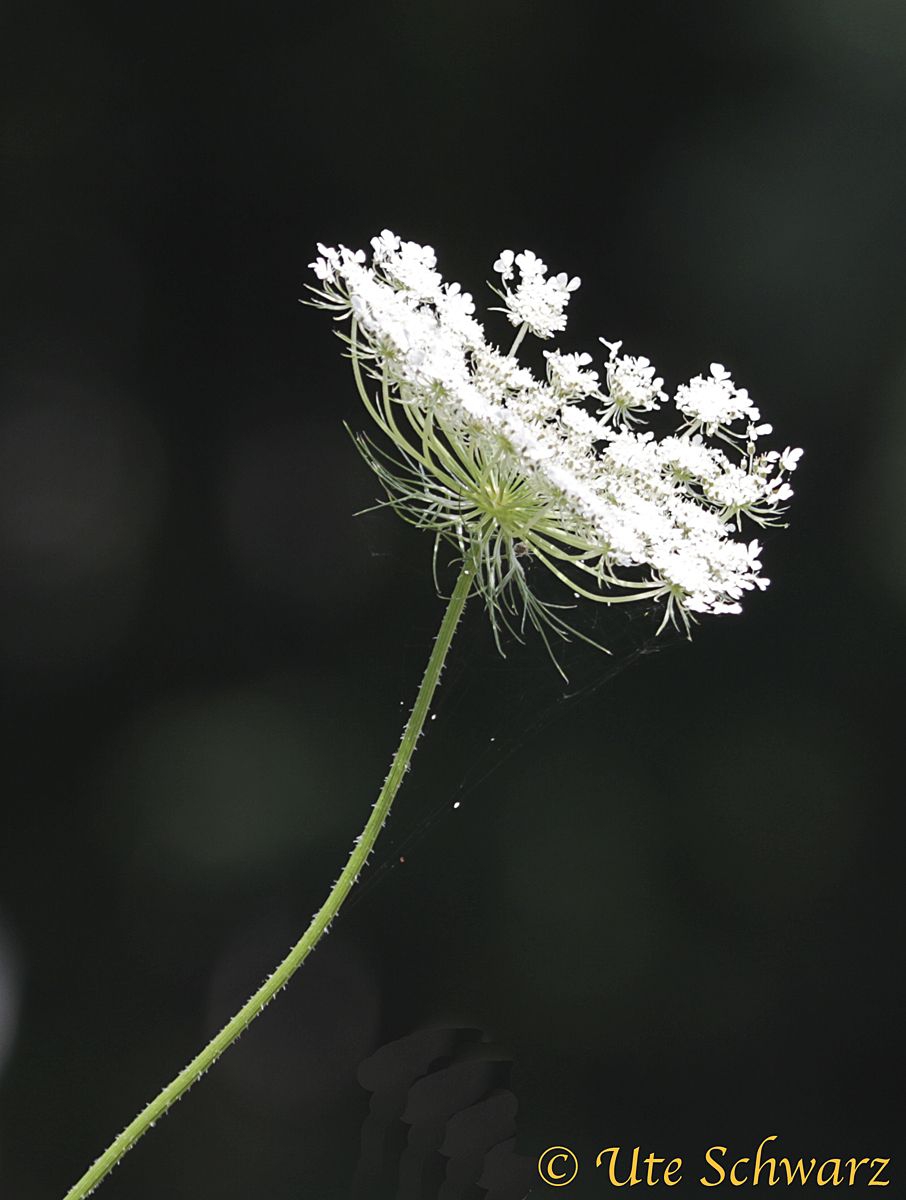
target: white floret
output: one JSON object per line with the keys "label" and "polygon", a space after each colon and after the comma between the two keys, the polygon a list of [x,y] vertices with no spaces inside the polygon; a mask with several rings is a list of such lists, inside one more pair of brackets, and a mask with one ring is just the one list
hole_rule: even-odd
{"label": "white floret", "polygon": [[722,364],[712,363],[710,376],[698,376],[677,389],[676,406],[694,428],[704,428],[708,436],[744,417],[754,424],[759,420],[760,412],[753,404],[746,389],[737,389],[729,373]]}

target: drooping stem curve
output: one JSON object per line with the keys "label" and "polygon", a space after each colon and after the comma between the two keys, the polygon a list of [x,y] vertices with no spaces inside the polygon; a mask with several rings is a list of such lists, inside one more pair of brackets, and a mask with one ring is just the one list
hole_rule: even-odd
{"label": "drooping stem curve", "polygon": [[153,1124],[198,1081],[220,1056],[247,1028],[301,966],[329,927],[353,887],[373,848],[407,770],[429,711],[453,637],[473,585],[474,574],[466,561],[452,592],[413,707],[385,781],[362,833],[356,841],[345,867],[304,934],[277,968],[226,1025],[200,1052],[132,1121],[66,1194],[64,1200],[85,1200]]}

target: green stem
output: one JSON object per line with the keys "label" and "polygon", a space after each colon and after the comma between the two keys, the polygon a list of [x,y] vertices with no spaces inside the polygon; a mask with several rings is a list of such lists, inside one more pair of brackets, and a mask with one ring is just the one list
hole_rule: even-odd
{"label": "green stem", "polygon": [[299,941],[271,975],[229,1022],[188,1065],[134,1119],[67,1193],[64,1200],[81,1200],[90,1195],[122,1158],[160,1117],[197,1082],[227,1048],[235,1041],[298,970],[330,925],[355,883],[373,848],[409,765],[430,708],[454,634],[472,587],[474,576],[469,566],[465,564],[452,592],[410,716],[388,774],[369,818],[330,894]]}

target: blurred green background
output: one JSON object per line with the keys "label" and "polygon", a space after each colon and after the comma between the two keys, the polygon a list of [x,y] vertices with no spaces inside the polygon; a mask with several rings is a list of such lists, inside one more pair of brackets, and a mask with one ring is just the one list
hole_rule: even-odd
{"label": "blurred green background", "polygon": [[[512,1053],[521,1154],[566,1142],[585,1160],[618,1143],[696,1159],[715,1141],[747,1154],[771,1132],[795,1155],[897,1155],[904,1147],[902,690],[906,596],[906,222],[906,6],[896,0],[613,3],[593,0],[142,5],[21,0],[0,10],[3,318],[0,324],[0,663],[3,679],[0,854],[0,1195],[15,1200],[58,1198],[113,1135],[267,973],[324,897],[380,784],[442,611],[430,580],[430,542],[384,513],[355,518],[377,490],[342,427],[364,419],[325,315],[299,306],[316,240],[360,246],[383,226],[438,247],[442,269],[479,298],[499,248],[532,246],[553,268],[583,276],[563,346],[582,349],[602,333],[653,359],[671,388],[719,359],[748,387],[783,443],[806,446],[788,531],[765,537],[769,592],[617,674],[590,650],[574,659],[585,697],[572,702],[536,647],[513,647],[503,664],[477,611],[461,632],[438,710],[366,889],[284,996],[104,1186],[109,1200],[346,1197],[367,1099],[355,1079],[358,1062],[385,1041],[435,1023],[480,1027]],[[601,1195],[605,1184],[587,1172],[567,1195]]]}

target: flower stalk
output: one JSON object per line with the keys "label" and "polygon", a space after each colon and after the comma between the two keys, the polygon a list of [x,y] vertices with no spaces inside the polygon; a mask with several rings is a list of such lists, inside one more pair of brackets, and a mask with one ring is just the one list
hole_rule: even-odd
{"label": "flower stalk", "polygon": [[65,1200],[85,1200],[141,1138],[207,1071],[286,985],[327,931],[356,882],[374,847],[410,763],[430,709],[455,632],[474,584],[474,570],[467,557],[452,592],[411,712],[385,781],[363,831],[356,841],[343,870],[303,935],[276,969],[225,1026],[196,1056],[130,1123],[66,1194]]}

